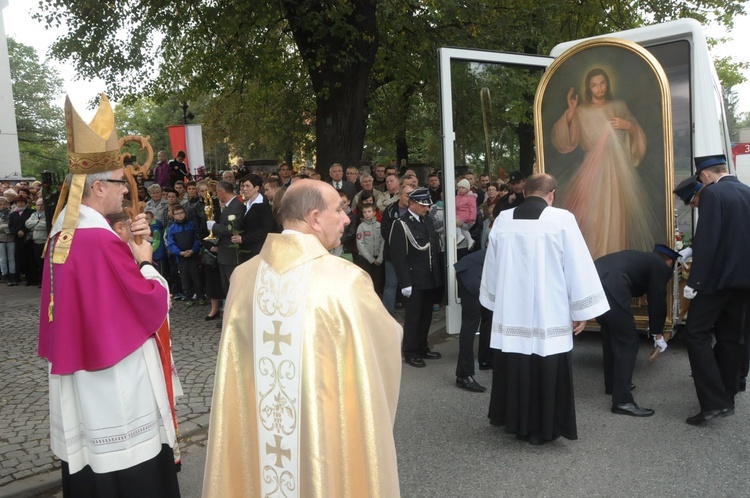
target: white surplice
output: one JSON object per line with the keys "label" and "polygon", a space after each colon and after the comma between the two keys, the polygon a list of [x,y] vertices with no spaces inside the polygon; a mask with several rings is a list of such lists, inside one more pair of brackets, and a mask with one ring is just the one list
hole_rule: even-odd
{"label": "white surplice", "polygon": [[546,207],[538,220],[513,219],[513,209],[501,212],[496,219],[489,237],[489,245],[484,266],[480,291],[480,300],[483,306],[493,311],[491,347],[507,353],[546,356],[570,351],[573,346],[572,321],[588,320],[606,312],[609,307],[591,256],[573,214],[563,209]]}

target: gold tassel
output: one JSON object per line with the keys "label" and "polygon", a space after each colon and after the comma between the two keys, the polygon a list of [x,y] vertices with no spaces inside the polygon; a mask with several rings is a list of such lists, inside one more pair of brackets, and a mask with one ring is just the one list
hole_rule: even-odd
{"label": "gold tassel", "polygon": [[50,302],[48,308],[48,319],[50,323],[52,323],[54,318],[54,296],[53,293],[50,297]]}

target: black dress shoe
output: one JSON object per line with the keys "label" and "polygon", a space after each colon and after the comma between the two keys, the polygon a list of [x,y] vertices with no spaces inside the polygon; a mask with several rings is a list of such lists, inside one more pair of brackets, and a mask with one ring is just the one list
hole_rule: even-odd
{"label": "black dress shoe", "polygon": [[426,359],[440,359],[442,355],[438,352],[427,351],[425,352],[420,353],[421,358]]}
{"label": "black dress shoe", "polygon": [[611,409],[612,413],[621,414],[639,417],[645,417],[650,416],[654,414],[654,410],[649,408],[643,408],[639,406],[635,403],[622,403],[618,404],[614,404]]}
{"label": "black dress shoe", "polygon": [[456,383],[457,387],[468,390],[474,392],[486,392],[486,387],[482,386],[475,380],[473,376],[468,376],[466,377],[456,377]]}
{"label": "black dress shoe", "polygon": [[729,416],[734,414],[734,408],[725,408],[723,409],[702,411],[697,414],[686,419],[686,423],[693,425],[699,425],[712,419],[719,417],[724,417]]}
{"label": "black dress shoe", "polygon": [[209,315],[205,316],[205,321],[209,321],[214,320],[219,318],[221,314],[218,310],[214,315]]}
{"label": "black dress shoe", "polygon": [[426,365],[423,359],[419,357],[410,357],[405,359],[405,362],[409,365],[417,368],[421,368],[426,367]]}
{"label": "black dress shoe", "polygon": [[492,364],[486,363],[480,363],[479,366],[479,370],[489,370],[493,369]]}

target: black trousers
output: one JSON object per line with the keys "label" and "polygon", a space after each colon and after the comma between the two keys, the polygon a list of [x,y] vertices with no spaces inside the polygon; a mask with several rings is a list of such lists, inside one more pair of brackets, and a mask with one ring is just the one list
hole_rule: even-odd
{"label": "black trousers", "polygon": [[181,257],[178,265],[181,283],[183,291],[186,295],[186,299],[190,299],[195,294],[197,294],[197,298],[202,298],[204,293],[203,287],[201,285],[198,255],[187,258]]}
{"label": "black trousers", "polygon": [[461,317],[462,321],[459,338],[459,350],[456,371],[456,378],[475,375],[473,350],[474,338],[478,329],[480,333],[478,354],[479,364],[492,364],[493,351],[489,348],[492,319],[492,311],[482,306],[477,298],[470,294],[459,276],[458,280],[458,289],[462,307]]}
{"label": "black trousers", "polygon": [[605,392],[612,394],[612,404],[635,402],[630,390],[631,381],[639,348],[639,340],[634,317],[630,311],[624,309],[607,294],[610,305],[610,310],[596,319],[601,326],[601,335],[603,354]]}
{"label": "black trousers", "polygon": [[219,271],[221,282],[222,289],[225,296],[228,294],[229,287],[231,274],[236,267],[235,265],[227,265],[219,264]]}
{"label": "black trousers", "polygon": [[[734,406],[734,396],[738,391],[741,366],[745,356],[744,317],[750,297],[747,291],[722,290],[714,294],[698,294],[691,303],[685,329],[689,358],[697,395],[702,411],[728,408]],[[716,341],[712,350],[712,328]]]}
{"label": "black trousers", "polygon": [[365,271],[370,275],[373,282],[374,288],[378,296],[382,298],[384,286],[384,262],[379,265],[373,263],[369,263],[363,256],[356,254],[353,257],[354,263]]}
{"label": "black trousers", "polygon": [[405,299],[404,306],[405,313],[404,330],[402,349],[405,358],[419,357],[421,353],[429,351],[427,339],[432,319],[432,315],[433,297],[434,289],[427,289],[425,290],[413,290],[411,296]]}

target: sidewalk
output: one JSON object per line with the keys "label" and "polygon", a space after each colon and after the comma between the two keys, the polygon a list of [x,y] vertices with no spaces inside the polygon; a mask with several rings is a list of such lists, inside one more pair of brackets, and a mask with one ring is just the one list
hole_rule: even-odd
{"label": "sidewalk", "polygon": [[[0,383],[3,387],[0,403],[0,498],[15,496],[31,496],[60,486],[59,462],[49,448],[49,423],[48,418],[46,361],[36,355],[39,311],[39,288],[26,286],[8,287],[0,281],[0,323],[3,323],[0,348]],[[206,322],[203,317],[208,313],[209,306],[188,306],[182,302],[176,302],[171,314],[173,356],[185,395],[177,399],[176,409],[181,435],[181,446],[188,447],[192,442],[192,436],[203,434],[208,426],[216,360],[221,332],[216,321]],[[444,331],[445,312],[443,308],[434,314],[432,332]],[[403,324],[403,310],[397,310],[397,319]]]}

